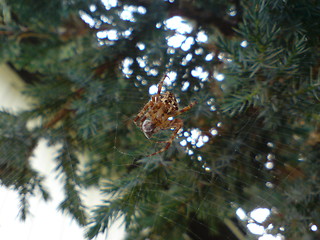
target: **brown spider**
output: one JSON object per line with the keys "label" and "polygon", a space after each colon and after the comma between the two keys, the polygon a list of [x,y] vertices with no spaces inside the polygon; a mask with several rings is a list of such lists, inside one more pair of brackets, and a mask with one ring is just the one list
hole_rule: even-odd
{"label": "brown spider", "polygon": [[197,102],[193,102],[186,107],[179,109],[178,103],[173,93],[169,92],[161,93],[162,86],[165,79],[167,76],[166,74],[160,81],[158,85],[158,89],[157,94],[153,95],[151,99],[143,108],[137,115],[134,121],[137,126],[140,127],[143,132],[148,139],[153,135],[161,130],[174,129],[174,131],[170,139],[166,141],[158,142],[159,143],[167,143],[165,147],[154,153],[147,156],[147,157],[155,155],[163,152],[167,150],[176,136],[179,131],[183,126],[183,121],[178,118],[173,118],[191,109]]}

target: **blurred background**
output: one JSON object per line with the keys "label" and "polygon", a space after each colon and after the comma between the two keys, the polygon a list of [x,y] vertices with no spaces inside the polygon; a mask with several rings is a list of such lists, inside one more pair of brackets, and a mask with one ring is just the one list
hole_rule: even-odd
{"label": "blurred background", "polygon": [[[1,192],[0,236],[6,239],[38,239],[44,229],[54,239],[127,239],[205,240],[210,239],[319,239],[319,209],[319,86],[319,44],[320,2],[312,0],[278,1],[243,0],[156,0],[83,0],[35,1],[5,0],[0,2],[0,89],[1,97],[0,128],[0,170]],[[155,114],[165,109],[146,108],[146,119],[153,124],[174,121],[184,122],[175,137],[172,129],[161,129],[148,140],[143,129],[133,123],[137,115],[157,92],[159,81],[167,75],[160,94],[173,93],[180,109],[196,101],[193,107],[179,116],[167,112],[168,119],[161,119]],[[173,135],[173,143],[160,154],[151,155],[164,148]]]}

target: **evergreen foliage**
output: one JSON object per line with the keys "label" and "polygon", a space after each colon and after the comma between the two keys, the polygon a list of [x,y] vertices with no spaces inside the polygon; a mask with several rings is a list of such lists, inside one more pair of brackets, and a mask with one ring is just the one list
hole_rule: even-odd
{"label": "evergreen foliage", "polygon": [[[0,184],[16,189],[21,197],[21,215],[24,220],[28,212],[27,197],[39,189],[45,201],[50,197],[42,185],[42,177],[30,165],[29,160],[40,139],[47,139],[50,145],[60,145],[56,170],[64,179],[65,200],[60,205],[61,210],[71,215],[79,224],[87,227],[87,237],[91,239],[101,232],[106,232],[112,220],[123,216],[129,239],[220,239],[227,239],[241,239],[241,234],[249,238],[249,233],[235,233],[234,226],[246,231],[236,219],[235,211],[239,206],[248,212],[257,207],[266,207],[274,210],[264,225],[272,224],[274,233],[280,232],[289,239],[317,239],[319,234],[310,230],[312,224],[320,226],[319,192],[320,152],[319,111],[319,90],[320,2],[316,0],[177,0],[173,1],[155,0],[128,0],[110,1],[90,0],[57,1],[29,0],[5,0],[0,2],[0,62],[10,64],[28,84],[23,93],[36,99],[31,110],[13,114],[8,111],[0,111]],[[149,99],[149,87],[157,83],[168,71],[177,73],[175,81],[164,87],[175,94],[183,107],[197,98],[198,104],[182,116],[184,123],[183,131],[168,150],[161,154],[150,157],[145,157],[163,146],[146,139],[140,129],[133,125],[133,119]],[[179,47],[168,46],[168,40],[177,32],[167,27],[164,21],[174,16],[180,16],[193,28],[182,34],[186,38]],[[81,190],[89,186],[97,186],[106,196],[102,204],[94,209],[87,209],[81,198]],[[32,128],[27,128],[27,122],[35,119],[41,123]],[[170,138],[171,131],[159,133],[157,139]],[[86,157],[84,169],[80,167],[80,156]],[[198,129],[198,139],[187,138]],[[200,36],[205,34],[209,39],[201,40]],[[200,139],[207,139],[202,147]]]}

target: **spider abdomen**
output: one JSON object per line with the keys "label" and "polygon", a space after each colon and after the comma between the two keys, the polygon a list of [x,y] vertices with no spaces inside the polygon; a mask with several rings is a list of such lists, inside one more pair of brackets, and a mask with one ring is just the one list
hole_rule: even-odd
{"label": "spider abdomen", "polygon": [[155,125],[148,119],[146,119],[143,123],[141,128],[143,132],[148,139],[156,132],[154,132],[155,130]]}

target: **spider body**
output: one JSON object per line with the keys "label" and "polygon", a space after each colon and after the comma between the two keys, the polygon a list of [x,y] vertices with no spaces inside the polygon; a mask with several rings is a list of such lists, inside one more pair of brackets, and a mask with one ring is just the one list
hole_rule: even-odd
{"label": "spider body", "polygon": [[167,92],[163,94],[160,94],[159,99],[160,97],[160,101],[163,105],[163,110],[165,110],[167,114],[170,114],[175,112],[178,111],[179,108],[178,103],[173,93],[169,92]]}
{"label": "spider body", "polygon": [[169,140],[160,143],[167,143],[165,147],[154,153],[147,156],[152,156],[158,154],[167,150],[176,136],[179,131],[183,126],[183,121],[180,119],[175,117],[186,111],[190,110],[196,103],[195,101],[186,107],[180,109],[176,98],[174,94],[171,92],[160,93],[166,76],[161,79],[158,85],[158,90],[156,94],[152,96],[151,100],[149,101],[137,115],[134,121],[136,125],[140,127],[143,132],[148,139],[161,130],[172,129],[174,130],[172,135]]}

